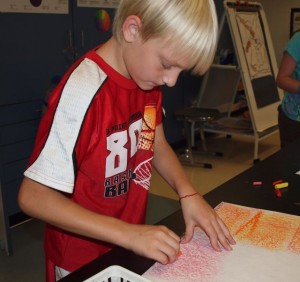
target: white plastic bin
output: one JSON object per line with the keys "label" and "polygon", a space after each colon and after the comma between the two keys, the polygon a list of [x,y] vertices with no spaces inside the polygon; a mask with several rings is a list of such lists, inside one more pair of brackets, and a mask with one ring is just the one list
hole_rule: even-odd
{"label": "white plastic bin", "polygon": [[151,282],[151,281],[145,278],[120,266],[114,265],[107,268],[95,275],[84,281],[85,282]]}

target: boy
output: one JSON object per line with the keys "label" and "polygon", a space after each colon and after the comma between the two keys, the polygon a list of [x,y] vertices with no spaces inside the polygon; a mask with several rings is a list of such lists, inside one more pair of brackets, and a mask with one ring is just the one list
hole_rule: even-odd
{"label": "boy", "polygon": [[[220,252],[222,247],[229,251],[234,241],[227,228],[215,212],[195,190],[187,178],[174,153],[166,141],[162,126],[161,85],[174,86],[180,71],[191,70],[202,75],[212,62],[217,40],[217,22],[213,0],[122,0],[116,14],[113,29],[113,37],[103,45],[91,51],[74,64],[51,95],[48,111],[41,122],[35,147],[19,193],[19,203],[24,212],[46,222],[45,247],[47,270],[47,281],[53,281],[64,275],[75,270],[106,252],[115,244],[164,264],[176,261],[180,243],[185,243],[192,239],[194,227],[198,224],[206,232],[214,249]],[[180,196],[186,227],[185,236],[181,239],[167,227],[143,225],[145,214],[152,164]]]}

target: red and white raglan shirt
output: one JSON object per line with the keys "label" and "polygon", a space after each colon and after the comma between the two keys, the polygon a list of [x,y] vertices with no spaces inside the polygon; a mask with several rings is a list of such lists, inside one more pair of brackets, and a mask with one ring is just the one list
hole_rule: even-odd
{"label": "red and white raglan shirt", "polygon": [[[154,144],[155,127],[162,122],[161,90],[158,88],[148,92],[143,91],[131,80],[124,77],[114,70],[100,57],[93,51],[89,52],[71,68],[51,95],[48,110],[42,120],[39,128],[35,146],[28,168],[24,173],[26,177],[62,192],[73,201],[84,207],[97,213],[118,218],[130,223],[137,224],[144,223],[148,192],[150,184]],[[106,243],[63,231],[48,224],[46,228],[45,242],[46,259],[65,270],[73,271],[109,250],[112,246]]]}

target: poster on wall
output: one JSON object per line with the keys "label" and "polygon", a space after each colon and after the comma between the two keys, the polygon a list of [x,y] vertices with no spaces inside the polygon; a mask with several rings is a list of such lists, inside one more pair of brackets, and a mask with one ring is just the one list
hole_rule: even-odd
{"label": "poster on wall", "polygon": [[58,14],[68,14],[68,0],[6,0],[0,2],[0,12],[7,13],[33,13]]}
{"label": "poster on wall", "polygon": [[292,8],[291,11],[290,29],[290,38],[296,31],[300,31],[300,8]]}
{"label": "poster on wall", "polygon": [[120,0],[78,0],[77,2],[77,6],[80,7],[101,8],[117,8],[120,2]]}

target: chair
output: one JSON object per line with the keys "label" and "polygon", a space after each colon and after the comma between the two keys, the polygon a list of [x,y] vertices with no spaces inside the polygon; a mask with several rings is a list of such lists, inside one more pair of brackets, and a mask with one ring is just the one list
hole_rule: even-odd
{"label": "chair", "polygon": [[[184,155],[180,157],[181,162],[186,165],[199,166],[206,168],[212,168],[211,163],[200,163],[195,161],[193,154],[200,153],[211,154],[217,156],[222,156],[223,152],[208,152],[206,145],[204,133],[205,125],[212,121],[220,118],[226,116],[230,117],[233,110],[233,106],[240,80],[240,71],[235,65],[219,65],[213,64],[204,76],[195,102],[193,106],[183,108],[174,112],[176,119],[184,120],[185,128],[185,135],[187,143],[187,147]],[[202,143],[203,152],[192,150],[195,145],[195,131],[199,129],[200,137]]]}
{"label": "chair", "polygon": [[[185,134],[187,145],[187,147],[184,154],[180,154],[179,158],[181,162],[185,165],[198,166],[205,168],[213,168],[211,163],[200,162],[195,160],[194,155],[195,153],[198,154],[200,153],[211,154],[218,156],[223,156],[222,152],[209,152],[206,145],[204,133],[204,125],[207,123],[220,117],[220,113],[219,110],[211,108],[191,107],[187,107],[182,109],[176,110],[174,113],[176,119],[184,121]],[[193,137],[191,130],[193,130],[196,123],[199,128],[200,137],[203,151],[197,151],[193,150],[192,142],[191,138]]]}

